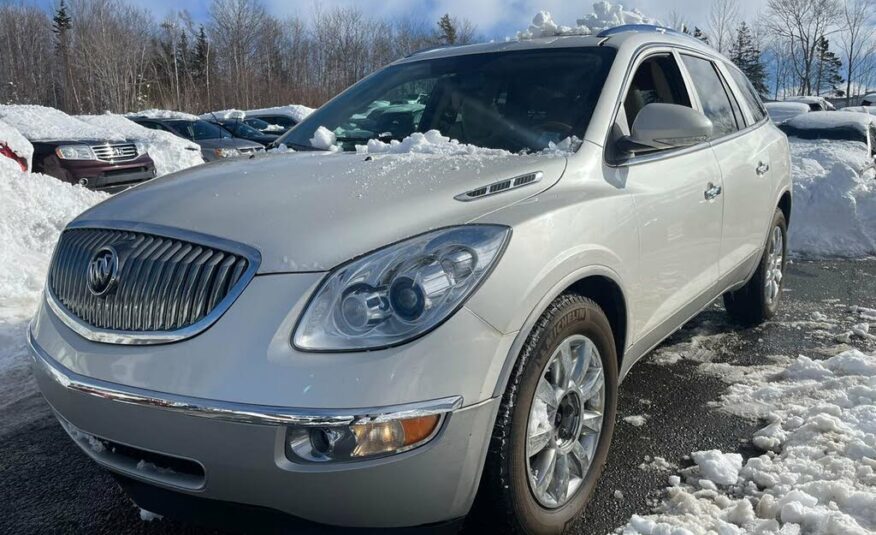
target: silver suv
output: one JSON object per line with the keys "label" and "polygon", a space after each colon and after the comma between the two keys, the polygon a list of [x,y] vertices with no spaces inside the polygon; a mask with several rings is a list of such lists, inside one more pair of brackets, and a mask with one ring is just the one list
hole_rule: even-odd
{"label": "silver suv", "polygon": [[[96,462],[118,475],[142,507],[162,513],[163,495],[257,505],[333,525],[371,527],[413,526],[457,521],[468,513],[476,496],[498,527],[528,533],[559,532],[582,511],[603,469],[613,430],[620,382],[637,360],[722,294],[730,316],[749,324],[772,317],[780,300],[791,206],[788,145],[740,70],[695,39],[654,27],[623,27],[600,34],[475,45],[427,51],[402,59],[351,87],[286,134],[281,141],[291,148],[313,149],[308,141],[328,128],[344,151],[284,153],[190,169],[119,195],[80,215],[62,234],[51,265],[44,299],[29,332],[39,386],[69,434]],[[486,150],[459,145],[466,154],[363,154],[352,149],[432,130]]]}

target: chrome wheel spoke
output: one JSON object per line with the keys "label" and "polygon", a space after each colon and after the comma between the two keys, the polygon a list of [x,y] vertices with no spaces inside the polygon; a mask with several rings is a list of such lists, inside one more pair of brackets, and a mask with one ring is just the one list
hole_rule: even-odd
{"label": "chrome wheel spoke", "polygon": [[598,394],[603,385],[603,372],[601,367],[589,370],[583,381],[579,384],[578,388],[583,400],[586,401],[591,399]]}
{"label": "chrome wheel spoke", "polygon": [[781,282],[783,278],[783,265],[784,249],[783,236],[781,228],[777,226],[772,229],[770,237],[771,242],[768,248],[768,256],[766,262],[766,271],[764,279],[764,296],[768,304],[772,304],[779,296],[781,289]]}
{"label": "chrome wheel spoke", "polygon": [[528,451],[528,456],[532,456],[542,451],[546,446],[552,442],[553,434],[553,427],[549,427],[528,436],[528,441],[527,445]]}
{"label": "chrome wheel spoke", "polygon": [[590,410],[584,410],[581,415],[582,427],[582,434],[599,433],[601,430],[603,416],[601,412]]}
{"label": "chrome wheel spoke", "polygon": [[556,459],[554,475],[552,484],[553,496],[555,497],[557,504],[561,504],[565,502],[568,496],[568,491],[570,478],[569,461],[567,454],[559,454]]}
{"label": "chrome wheel spoke", "polygon": [[557,453],[555,449],[544,450],[537,459],[538,465],[533,471],[536,491],[543,493],[547,491],[554,478],[557,458]]}

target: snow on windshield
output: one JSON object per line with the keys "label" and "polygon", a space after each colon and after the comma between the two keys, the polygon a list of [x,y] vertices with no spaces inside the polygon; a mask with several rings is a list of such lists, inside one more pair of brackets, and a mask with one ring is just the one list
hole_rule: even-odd
{"label": "snow on windshield", "polygon": [[605,1],[593,3],[593,12],[576,21],[577,23],[575,27],[561,25],[554,21],[549,11],[541,11],[536,14],[528,28],[517,33],[517,39],[527,39],[568,35],[589,35],[597,33],[605,29],[627,24],[646,24],[661,25],[658,20],[646,16],[637,9],[625,10],[621,4],[615,4]]}
{"label": "snow on windshield", "polygon": [[155,164],[156,172],[158,176],[178,171],[196,165],[204,163],[199,146],[192,142],[168,132],[146,128],[132,121],[121,115],[108,113],[101,115],[84,115],[76,117],[87,123],[120,133],[128,139],[146,143],[148,154]]}
{"label": "snow on windshield", "polygon": [[27,161],[29,169],[31,167],[31,163],[33,152],[33,146],[19,131],[0,119],[0,145],[6,145],[14,153]]}
{"label": "snow on windshield", "polygon": [[0,119],[8,123],[31,141],[70,140],[115,141],[125,141],[125,137],[119,133],[99,126],[92,125],[71,116],[57,109],[35,105],[0,105]]}

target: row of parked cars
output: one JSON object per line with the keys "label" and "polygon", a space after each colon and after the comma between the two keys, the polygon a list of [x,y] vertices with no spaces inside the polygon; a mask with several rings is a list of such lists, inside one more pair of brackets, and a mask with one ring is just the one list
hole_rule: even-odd
{"label": "row of parked cars", "polygon": [[[178,145],[178,150],[199,151],[201,158],[207,162],[230,157],[246,156],[265,151],[277,138],[299,122],[312,110],[303,106],[293,105],[247,111],[229,110],[208,113],[201,116],[162,110],[148,110],[115,118],[126,123],[119,128],[106,128],[105,116],[71,116],[52,108],[27,105],[2,105],[0,109],[0,118],[8,127],[21,133],[32,146],[32,154],[22,155],[12,149],[9,142],[0,138],[0,155],[15,159],[23,169],[50,175],[67,182],[82,185],[89,188],[114,193],[161,174],[156,168],[152,143],[157,139],[179,138],[190,143]],[[166,137],[156,133],[144,129],[167,133]]]}

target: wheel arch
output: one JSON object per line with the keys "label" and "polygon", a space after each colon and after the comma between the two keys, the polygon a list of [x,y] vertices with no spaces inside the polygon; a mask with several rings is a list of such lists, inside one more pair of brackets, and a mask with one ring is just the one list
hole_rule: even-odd
{"label": "wheel arch", "polygon": [[785,190],[781,195],[779,200],[777,204],[777,207],[782,210],[787,225],[790,225],[792,204],[792,198],[790,190]]}

